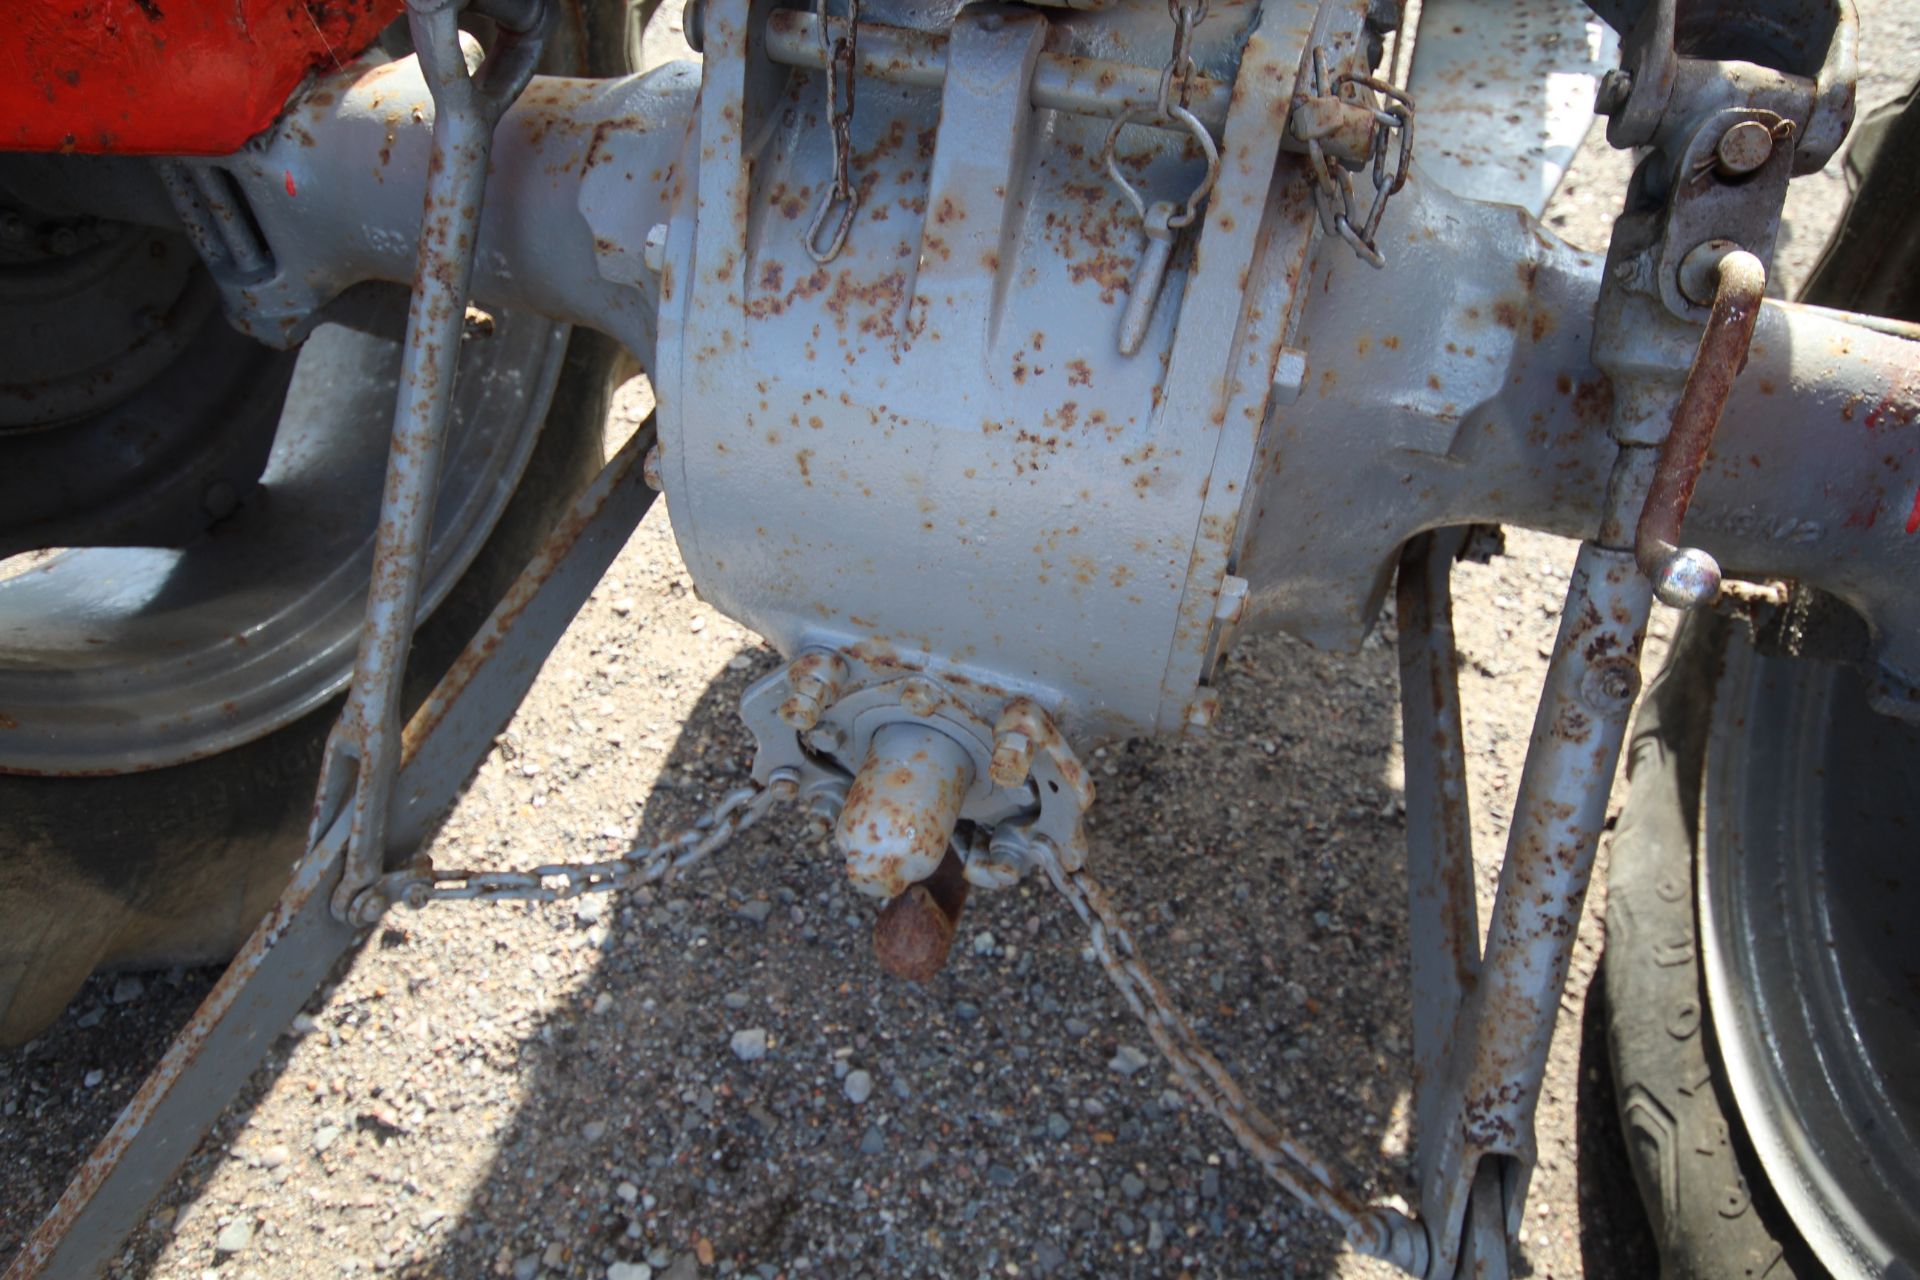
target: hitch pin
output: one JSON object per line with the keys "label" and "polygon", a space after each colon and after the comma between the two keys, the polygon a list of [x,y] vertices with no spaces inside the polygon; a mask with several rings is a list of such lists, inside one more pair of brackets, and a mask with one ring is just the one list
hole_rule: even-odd
{"label": "hitch pin", "polygon": [[1702,549],[1678,545],[1681,527],[1735,379],[1746,361],[1764,292],[1766,272],[1759,258],[1725,240],[1705,242],[1687,255],[1680,268],[1681,291],[1696,302],[1709,302],[1710,312],[1659,456],[1635,532],[1635,558],[1642,572],[1652,581],[1657,598],[1673,607],[1688,610],[1711,604],[1718,597],[1722,574],[1715,559]]}

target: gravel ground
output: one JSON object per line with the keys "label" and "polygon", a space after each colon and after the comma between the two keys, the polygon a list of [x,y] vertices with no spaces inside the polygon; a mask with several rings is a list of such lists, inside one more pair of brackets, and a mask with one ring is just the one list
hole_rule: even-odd
{"label": "gravel ground", "polygon": [[[1343,1253],[1327,1225],[1281,1201],[1214,1123],[1188,1106],[1088,957],[1074,919],[1037,886],[974,895],[948,970],[922,989],[886,980],[869,957],[870,907],[845,889],[833,855],[783,812],[665,891],[550,906],[450,907],[396,915],[313,1001],[163,1198],[117,1270],[125,1276],[238,1280],[365,1274],[689,1280],[697,1276],[1383,1276],[1392,1272]],[[1277,636],[1247,643],[1229,660],[1222,718],[1206,741],[1128,741],[1094,753],[1093,864],[1138,924],[1147,954],[1219,1053],[1281,1122],[1328,1156],[1356,1190],[1405,1194],[1408,1163],[1407,976],[1396,672],[1390,617],[1357,655],[1324,655]],[[732,711],[743,688],[776,665],[774,653],[696,600],[656,507],[554,654],[530,697],[431,847],[439,861],[494,865],[601,855],[684,822],[742,776],[752,747]],[[0,1062],[0,1257],[11,1252],[213,979],[196,971],[95,978],[57,1026]],[[1624,1197],[1603,1064],[1581,1056],[1605,890],[1597,877],[1563,1005],[1539,1117],[1540,1159],[1522,1241],[1523,1273],[1555,1277],[1647,1275],[1645,1229]],[[1476,839],[1485,862],[1501,848],[1572,545],[1514,531],[1503,559],[1456,572]],[[1590,143],[1548,216],[1563,236],[1599,248],[1626,177],[1625,159]],[[1867,3],[1863,104],[1886,100],[1920,64],[1920,15]],[[1805,273],[1839,204],[1839,178],[1797,183],[1780,273],[1786,287]],[[630,433],[649,403],[642,381],[622,393],[608,435]],[[1483,920],[1495,869],[1481,868]]]}

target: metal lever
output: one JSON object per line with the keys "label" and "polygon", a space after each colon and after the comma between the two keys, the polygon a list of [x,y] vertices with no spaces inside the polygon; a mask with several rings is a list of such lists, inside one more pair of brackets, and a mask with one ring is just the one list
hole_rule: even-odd
{"label": "metal lever", "polygon": [[1661,601],[1675,608],[1692,609],[1714,602],[1721,587],[1721,569],[1705,550],[1677,545],[1681,527],[1734,382],[1747,357],[1764,293],[1766,271],[1758,257],[1725,241],[1710,241],[1689,253],[1681,266],[1681,289],[1689,296],[1710,303],[1710,312],[1659,457],[1635,531],[1635,559]]}
{"label": "metal lever", "polygon": [[415,276],[366,615],[348,700],[327,742],[307,841],[312,850],[349,809],[351,824],[342,877],[329,904],[336,919],[363,925],[377,919],[387,904],[368,899],[365,892],[384,871],[387,823],[401,746],[400,703],[407,656],[413,634],[447,428],[495,123],[532,78],[555,12],[544,0],[481,0],[472,7],[500,24],[499,41],[474,74],[467,68],[458,21],[465,0],[408,0],[408,19],[415,47],[436,108]]}

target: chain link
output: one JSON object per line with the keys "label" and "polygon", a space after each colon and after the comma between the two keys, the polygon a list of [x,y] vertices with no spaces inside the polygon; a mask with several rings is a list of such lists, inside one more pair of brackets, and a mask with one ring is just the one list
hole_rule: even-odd
{"label": "chain link", "polygon": [[[1373,198],[1364,216],[1359,211],[1352,177],[1343,165],[1328,158],[1319,139],[1308,139],[1309,160],[1315,182],[1316,203],[1324,229],[1344,239],[1361,259],[1378,268],[1386,264],[1377,246],[1377,233],[1389,198],[1403,188],[1409,174],[1414,128],[1414,103],[1408,95],[1377,77],[1343,72],[1328,81],[1325,49],[1313,49],[1310,86],[1313,96],[1338,99],[1342,89],[1351,86],[1371,90],[1389,105],[1369,107],[1375,121],[1370,145]],[[1394,171],[1390,179],[1385,168],[1388,144],[1397,131],[1398,141]]]}
{"label": "chain link", "polygon": [[1412,1224],[1389,1207],[1366,1205],[1337,1187],[1326,1165],[1287,1135],[1247,1094],[1203,1043],[1139,953],[1130,930],[1106,891],[1083,867],[1068,868],[1051,842],[1036,840],[1029,854],[1089,929],[1091,950],[1114,987],[1139,1019],[1185,1089],[1207,1111],[1226,1126],[1239,1144],[1285,1192],[1340,1224],[1353,1248],[1373,1256],[1387,1256]]}
{"label": "chain link", "polygon": [[[855,99],[856,44],[861,0],[847,0],[847,14],[841,35],[830,39],[826,0],[815,0],[816,30],[823,58],[826,81],[826,111],[833,149],[831,180],[805,237],[805,249],[818,264],[825,265],[838,256],[850,231],[858,206],[858,195],[852,183],[850,131]],[[824,248],[819,242],[821,232],[836,207],[840,212]]]}
{"label": "chain link", "polygon": [[776,804],[797,795],[797,777],[788,770],[775,771],[765,786],[753,782],[728,791],[713,808],[668,839],[652,845],[639,845],[615,859],[593,862],[544,864],[524,871],[481,872],[461,869],[413,868],[390,874],[376,888],[386,902],[404,902],[416,909],[434,901],[475,900],[560,901],[588,894],[606,893],[670,879],[726,845],[734,836],[758,823]]}

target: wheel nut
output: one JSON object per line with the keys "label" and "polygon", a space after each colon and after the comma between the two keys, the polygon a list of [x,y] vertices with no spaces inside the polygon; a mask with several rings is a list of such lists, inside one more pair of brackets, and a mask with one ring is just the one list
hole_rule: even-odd
{"label": "wheel nut", "polygon": [[1755,120],[1747,120],[1733,125],[1722,134],[1716,145],[1716,169],[1722,176],[1737,177],[1751,174],[1765,165],[1772,155],[1774,140],[1771,130],[1764,124]]}

